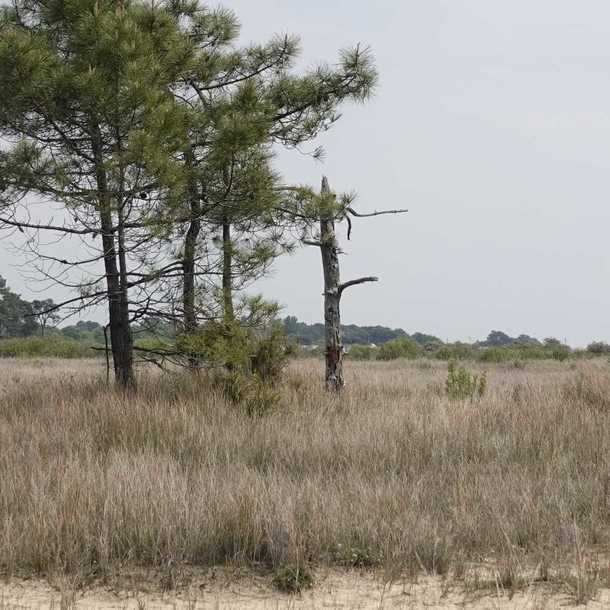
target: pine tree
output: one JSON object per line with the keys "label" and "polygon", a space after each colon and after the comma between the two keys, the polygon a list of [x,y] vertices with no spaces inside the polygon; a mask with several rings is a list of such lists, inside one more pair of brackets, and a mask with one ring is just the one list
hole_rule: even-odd
{"label": "pine tree", "polygon": [[273,144],[295,147],[314,138],[338,119],[337,108],[346,100],[364,101],[376,84],[376,73],[370,53],[358,48],[343,52],[337,67],[320,66],[304,74],[293,74],[292,69],[299,52],[298,40],[293,37],[276,37],[266,44],[240,48],[235,45],[240,26],[231,11],[220,9],[210,11],[196,2],[173,4],[184,25],[184,31],[195,48],[194,60],[186,65],[175,94],[188,111],[191,122],[187,130],[188,149],[182,157],[188,182],[184,203],[177,211],[177,217],[182,219],[183,263],[182,294],[185,331],[196,329],[198,317],[196,276],[210,277],[210,250],[217,246],[220,251],[218,274],[221,278],[221,308],[227,322],[234,316],[234,287],[244,285],[264,272],[277,255],[291,248],[278,211],[286,194],[279,177],[271,169]]}
{"label": "pine tree", "polygon": [[[73,260],[43,259],[89,274],[89,279],[63,283],[78,289],[80,293],[71,303],[92,304],[107,299],[112,352],[117,383],[124,388],[135,388],[131,325],[130,292],[147,281],[146,274],[129,267],[136,247],[143,247],[147,240],[146,226],[157,213],[156,202],[147,194],[166,190],[176,179],[173,150],[181,147],[183,112],[175,103],[169,89],[188,58],[189,46],[178,27],[174,15],[162,7],[124,0],[14,0],[12,6],[2,11],[0,37],[0,135],[13,143],[1,160],[2,186],[5,193],[30,195],[25,212],[15,206],[3,213],[2,223],[22,229],[84,239],[91,256]],[[63,204],[63,222],[52,222],[51,201]],[[39,203],[35,217],[48,217],[48,222],[31,222],[33,202]],[[52,276],[62,282],[59,271]]]}

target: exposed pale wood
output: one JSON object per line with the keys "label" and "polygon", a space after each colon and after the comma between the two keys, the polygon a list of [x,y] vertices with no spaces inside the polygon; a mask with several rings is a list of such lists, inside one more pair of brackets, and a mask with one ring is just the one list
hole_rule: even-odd
{"label": "exposed pale wood", "polygon": [[[340,301],[341,297],[340,280],[339,252],[335,229],[335,217],[331,213],[326,217],[320,217],[320,246],[324,276],[324,309],[326,354],[326,371],[325,378],[327,391],[338,393],[344,388],[343,363],[344,351],[341,334]],[[327,178],[323,177],[321,192],[323,197],[330,196],[330,189]]]}
{"label": "exposed pale wood", "polygon": [[[326,359],[325,378],[327,391],[338,393],[342,391],[345,386],[343,371],[343,362],[344,350],[342,342],[340,305],[343,292],[348,288],[366,283],[380,281],[376,276],[366,276],[341,283],[339,257],[341,253],[337,239],[335,225],[336,221],[347,220],[348,226],[348,240],[351,236],[352,226],[350,216],[359,217],[368,217],[391,214],[399,214],[408,211],[403,209],[380,211],[369,213],[360,213],[355,211],[349,206],[341,206],[338,212],[330,206],[324,206],[325,214],[320,216],[320,231],[319,240],[303,240],[303,244],[320,248],[322,258],[324,281],[325,361]],[[327,177],[322,178],[321,196],[324,199],[332,196]]]}

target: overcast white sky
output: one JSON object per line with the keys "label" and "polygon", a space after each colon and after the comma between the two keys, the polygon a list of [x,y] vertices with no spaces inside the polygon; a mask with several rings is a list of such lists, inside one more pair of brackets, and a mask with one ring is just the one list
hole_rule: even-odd
{"label": "overcast white sky", "polygon": [[[343,278],[377,274],[382,282],[353,289],[344,297],[344,323],[380,324],[436,334],[445,340],[483,338],[493,328],[513,334],[524,332],[541,338],[553,335],[579,346],[597,338],[610,341],[610,76],[610,4],[605,0],[428,0],[226,0],[221,4],[235,10],[242,22],[244,41],[263,41],[275,33],[296,33],[302,37],[305,65],[334,60],[340,48],[359,42],[372,46],[382,79],[375,98],[367,105],[346,108],[343,119],[319,141],[328,152],[323,164],[294,153],[282,155],[277,163],[288,181],[317,184],[324,172],[336,190],[357,190],[360,210],[408,206],[409,215],[358,221],[343,261]],[[284,311],[306,321],[322,321],[322,279],[319,253],[312,248],[278,263],[274,275],[257,287],[286,306]],[[28,297],[31,287],[20,280],[11,254],[0,258],[0,272]]]}

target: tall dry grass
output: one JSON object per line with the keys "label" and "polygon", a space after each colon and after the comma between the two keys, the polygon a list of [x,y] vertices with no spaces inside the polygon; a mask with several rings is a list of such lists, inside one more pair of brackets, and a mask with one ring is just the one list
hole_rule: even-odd
{"label": "tall dry grass", "polygon": [[0,388],[0,570],[12,573],[101,573],[120,565],[160,565],[169,560],[207,565],[225,563],[279,565],[298,562],[360,566],[380,565],[400,570],[457,571],[465,560],[529,558],[547,565],[570,560],[575,548],[594,549],[608,544],[610,527],[610,365],[602,361],[578,364],[534,362],[521,371],[506,365],[487,366],[489,389],[480,401],[451,401],[444,395],[445,365],[420,362],[348,363],[348,391],[337,400],[322,392],[322,367],[317,361],[294,362],[284,383],[280,408],[266,417],[250,418],[233,405],[226,404],[206,380],[142,372],[141,395],[132,401],[105,389],[97,362],[4,362]]}

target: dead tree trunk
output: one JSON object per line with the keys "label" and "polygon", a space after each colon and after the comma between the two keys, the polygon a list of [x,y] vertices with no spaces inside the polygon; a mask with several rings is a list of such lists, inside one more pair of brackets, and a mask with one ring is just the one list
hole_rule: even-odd
{"label": "dead tree trunk", "polygon": [[[340,301],[341,297],[340,288],[340,273],[338,245],[335,232],[335,221],[332,212],[320,218],[320,246],[324,276],[324,310],[325,332],[325,357],[326,361],[325,380],[327,391],[339,392],[344,388],[343,366],[343,348],[341,336]],[[323,197],[330,197],[330,189],[325,176],[322,181],[322,188],[321,193]]]}
{"label": "dead tree trunk", "polygon": [[325,378],[327,391],[337,393],[341,392],[345,385],[343,373],[343,361],[344,351],[342,343],[340,306],[343,293],[347,288],[365,283],[378,281],[378,277],[368,276],[341,283],[339,257],[340,252],[335,229],[335,222],[345,220],[348,224],[348,239],[350,238],[352,226],[350,216],[359,217],[369,217],[390,214],[401,214],[408,211],[404,209],[377,211],[365,214],[354,211],[348,199],[339,205],[335,200],[335,196],[331,193],[327,178],[323,177],[322,181],[321,198],[319,216],[320,224],[319,239],[315,241],[303,240],[303,244],[319,247],[321,252],[324,276],[324,312],[326,352],[325,350],[326,366]]}
{"label": "dead tree trunk", "polygon": [[343,362],[344,350],[342,342],[340,306],[342,294],[346,288],[367,282],[375,282],[379,279],[375,277],[365,277],[350,281],[342,284],[340,280],[339,248],[335,228],[335,220],[337,212],[329,201],[323,201],[332,197],[327,178],[323,177],[321,193],[323,204],[320,222],[320,237],[318,245],[321,251],[324,276],[324,304],[325,338],[326,347],[325,354],[326,365],[325,370],[325,378],[326,388],[329,392],[340,393],[345,385],[343,373]]}

